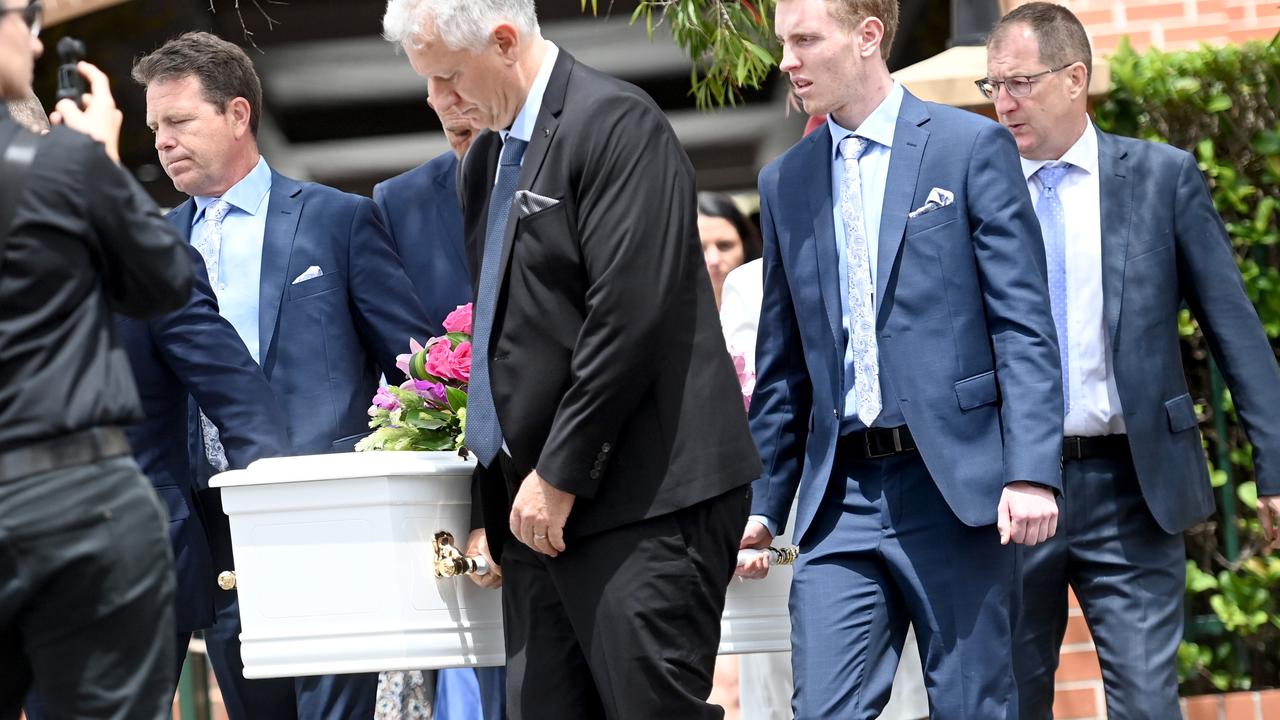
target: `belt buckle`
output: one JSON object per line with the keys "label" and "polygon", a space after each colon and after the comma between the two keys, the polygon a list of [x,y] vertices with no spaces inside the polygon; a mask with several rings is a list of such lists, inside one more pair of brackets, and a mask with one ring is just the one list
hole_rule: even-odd
{"label": "belt buckle", "polygon": [[1065,459],[1081,459],[1083,456],[1083,438],[1076,436],[1064,437],[1064,445],[1063,454]]}
{"label": "belt buckle", "polygon": [[890,430],[893,440],[893,449],[885,452],[878,453],[873,451],[870,440],[872,429],[868,428],[864,435],[864,447],[866,459],[875,459],[885,457],[899,453],[903,451],[900,433],[898,428],[894,428]]}

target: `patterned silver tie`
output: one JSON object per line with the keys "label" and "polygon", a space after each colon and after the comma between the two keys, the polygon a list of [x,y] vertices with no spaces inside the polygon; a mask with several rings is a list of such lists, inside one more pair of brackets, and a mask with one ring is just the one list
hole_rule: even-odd
{"label": "patterned silver tie", "polygon": [[850,136],[841,141],[839,148],[844,162],[844,170],[840,193],[841,216],[844,222],[848,262],[848,286],[851,336],[849,340],[853,351],[855,397],[857,404],[857,418],[869,428],[882,410],[878,362],[878,348],[875,327],[874,285],[871,273],[867,233],[864,216],[859,169],[859,159],[866,149],[868,142],[865,138]]}
{"label": "patterned silver tie", "polygon": [[1042,166],[1035,174],[1042,187],[1035,210],[1040,223],[1046,253],[1048,286],[1050,291],[1051,309],[1058,338],[1063,382],[1064,408],[1067,413],[1071,409],[1070,395],[1071,379],[1069,363],[1069,330],[1065,214],[1059,191],[1059,185],[1071,169],[1071,164],[1056,162]]}
{"label": "patterned silver tie", "polygon": [[[203,231],[193,244],[204,259],[212,289],[217,287],[219,275],[219,263],[222,238],[222,223],[231,207],[229,203],[220,198],[215,200],[206,207]],[[219,473],[228,469],[229,465],[223,445],[217,428],[201,409],[199,415],[206,458],[213,469]]]}

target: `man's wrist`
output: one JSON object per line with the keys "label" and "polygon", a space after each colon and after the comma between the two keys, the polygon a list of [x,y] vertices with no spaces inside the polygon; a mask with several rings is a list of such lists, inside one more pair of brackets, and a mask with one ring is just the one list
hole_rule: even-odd
{"label": "man's wrist", "polygon": [[772,536],[778,536],[778,524],[769,517],[762,515],[750,515],[748,519],[749,522],[753,521],[759,523],[765,527]]}

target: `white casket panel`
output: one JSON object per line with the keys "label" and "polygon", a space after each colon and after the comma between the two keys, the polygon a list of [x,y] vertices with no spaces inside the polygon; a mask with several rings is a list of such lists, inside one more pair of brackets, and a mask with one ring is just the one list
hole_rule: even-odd
{"label": "white casket panel", "polygon": [[[500,592],[480,588],[465,578],[435,578],[433,539],[438,530],[450,531],[459,544],[465,544],[470,524],[470,480],[474,463],[449,453],[373,452],[268,459],[216,476],[210,485],[222,488],[222,505],[230,520],[242,625],[242,653],[246,677],[255,678],[504,664]],[[778,568],[765,581],[731,581],[722,622],[721,654],[789,650],[787,604],[791,568]]]}

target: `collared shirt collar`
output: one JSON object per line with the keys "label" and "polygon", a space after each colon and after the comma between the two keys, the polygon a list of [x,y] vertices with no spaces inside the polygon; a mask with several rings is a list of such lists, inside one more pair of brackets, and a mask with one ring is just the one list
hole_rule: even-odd
{"label": "collared shirt collar", "polygon": [[547,48],[539,70],[531,87],[525,102],[510,128],[501,132],[504,142],[509,134],[519,139],[527,142],[531,141],[546,89],[559,52],[558,47],[550,41],[546,41]]}
{"label": "collared shirt collar", "polygon": [[[264,157],[260,156],[258,163],[248,174],[224,193],[221,197],[233,207],[251,215],[256,215],[262,206],[262,199],[270,190],[272,182],[271,170]],[[195,196],[196,209],[192,221],[193,226],[202,219],[205,208],[217,198],[210,196]]]}
{"label": "collared shirt collar", "polygon": [[903,86],[895,80],[888,94],[877,107],[859,126],[856,130],[849,130],[841,126],[829,115],[827,121],[828,128],[832,138],[833,160],[839,158],[839,143],[849,135],[856,135],[888,148],[892,146],[897,120],[904,94]]}
{"label": "collared shirt collar", "polygon": [[[1086,120],[1086,126],[1082,134],[1077,140],[1059,160],[1084,170],[1091,175],[1097,175],[1099,163],[1097,133],[1093,124],[1090,120]],[[1032,177],[1041,167],[1055,161],[1047,160],[1029,160],[1021,157],[1021,164],[1025,179],[1029,181]]]}

